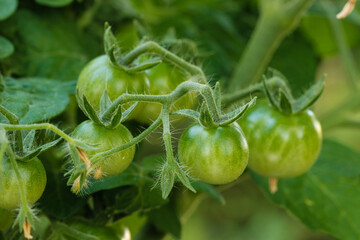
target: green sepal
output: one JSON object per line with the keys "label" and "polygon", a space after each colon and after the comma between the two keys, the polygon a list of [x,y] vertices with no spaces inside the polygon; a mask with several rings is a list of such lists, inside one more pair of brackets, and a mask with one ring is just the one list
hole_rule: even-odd
{"label": "green sepal", "polygon": [[19,228],[19,232],[23,232],[23,226],[25,222],[26,218],[29,223],[30,223],[31,227],[31,229],[35,230],[36,223],[35,225],[35,223],[37,220],[36,214],[37,210],[33,209],[29,206],[28,205],[24,206],[22,204],[15,220],[13,224],[13,229],[17,224]]}
{"label": "green sepal", "polygon": [[90,104],[87,99],[85,95],[83,95],[83,104],[85,109],[85,113],[87,116],[88,117],[94,122],[101,125],[103,124],[101,122],[97,115],[96,111],[94,109]]}
{"label": "green sepal", "polygon": [[183,185],[193,192],[196,193],[196,191],[192,185],[189,179],[188,175],[185,171],[179,164],[177,161],[175,161],[174,168],[177,177]]}
{"label": "green sepal", "polygon": [[106,91],[105,89],[101,97],[100,102],[100,116],[103,116],[106,111],[110,106],[112,102],[110,98],[107,93],[107,89]]}
{"label": "green sepal", "polygon": [[66,176],[70,175],[70,176],[67,182],[67,185],[72,185],[74,182],[81,174],[86,173],[86,164],[81,160],[78,152],[75,146],[70,145],[70,155],[72,159],[73,163],[73,167],[71,170],[64,174],[64,176]]}
{"label": "green sepal", "polygon": [[225,126],[230,124],[234,122],[240,118],[245,114],[249,107],[251,107],[255,105],[256,101],[256,97],[252,99],[251,99],[248,103],[239,108],[237,108],[231,112],[224,115],[220,118],[220,122],[219,125],[221,126]]}
{"label": "green sepal", "polygon": [[308,108],[313,104],[316,102],[316,101],[321,95],[325,87],[325,76],[322,76],[320,80],[314,84],[299,98],[293,103],[293,113],[297,113],[302,111]]}
{"label": "green sepal", "polygon": [[216,106],[220,113],[221,109],[221,91],[220,82],[216,82],[214,90],[214,97]]}
{"label": "green sepal", "polygon": [[161,59],[151,59],[146,61],[145,61],[140,64],[134,66],[129,68],[125,68],[128,73],[138,73],[154,67],[163,62],[162,61]]}
{"label": "green sepal", "polygon": [[23,145],[24,151],[29,150],[31,149],[34,143],[35,136],[36,130],[32,129],[34,130],[30,130],[24,138],[23,143]]}
{"label": "green sepal", "polygon": [[289,115],[293,113],[292,103],[290,98],[289,97],[286,93],[287,92],[283,91],[280,87],[279,92],[280,96],[279,103],[279,107],[280,111],[284,113]]}
{"label": "green sepal", "polygon": [[195,120],[195,121],[199,122],[200,117],[200,113],[194,110],[190,109],[183,109],[173,112],[169,113],[172,115],[178,115],[182,116]]}
{"label": "green sepal", "polygon": [[123,112],[122,117],[121,115],[120,123],[124,122],[129,119],[129,118],[131,115],[132,111],[136,108],[139,103],[140,102],[136,102],[133,104]]}
{"label": "green sepal", "polygon": [[209,128],[219,126],[213,120],[207,106],[206,102],[204,101],[201,106],[200,110],[200,114],[199,121],[201,125],[205,128]]}
{"label": "green sepal", "polygon": [[275,95],[274,97],[272,93],[272,92],[267,83],[267,80],[265,76],[263,76],[263,87],[265,95],[268,100],[270,104],[278,110],[280,111],[279,106],[276,101]]}
{"label": "green sepal", "polygon": [[159,178],[161,191],[162,193],[162,198],[165,199],[168,197],[173,187],[175,180],[175,172],[172,165],[167,162],[162,166],[161,172]]}
{"label": "green sepal", "polygon": [[109,22],[105,22],[105,24],[104,29],[105,27],[104,36],[104,50],[106,54],[110,57],[111,60],[112,56],[115,60],[116,61],[118,55],[120,58],[120,52],[121,54],[120,48],[118,44],[117,40],[113,33],[111,29],[111,26],[107,23]]}

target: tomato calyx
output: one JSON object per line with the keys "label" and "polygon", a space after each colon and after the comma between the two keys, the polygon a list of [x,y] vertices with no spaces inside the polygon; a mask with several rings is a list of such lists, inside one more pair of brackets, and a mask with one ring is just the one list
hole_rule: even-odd
{"label": "tomato calyx", "polygon": [[309,88],[303,95],[296,99],[293,96],[289,87],[288,86],[288,82],[285,76],[284,76],[278,71],[274,69],[269,69],[267,75],[263,77],[263,86],[264,92],[268,100],[273,107],[279,111],[287,115],[296,114],[303,111],[308,108],[319,98],[322,93],[324,89],[324,76],[318,81]]}

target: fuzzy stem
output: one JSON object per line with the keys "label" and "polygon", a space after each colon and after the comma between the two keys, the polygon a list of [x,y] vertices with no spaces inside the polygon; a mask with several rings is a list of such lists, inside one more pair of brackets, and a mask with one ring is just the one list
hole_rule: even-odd
{"label": "fuzzy stem", "polygon": [[121,61],[125,64],[129,64],[142,54],[149,53],[154,53],[158,55],[164,60],[188,72],[189,74],[198,76],[201,78],[199,78],[201,83],[206,83],[206,78],[201,68],[195,65],[189,63],[183,59],[179,57],[173,53],[162,47],[158,44],[155,42],[149,41],[145,43],[140,45],[128,53]]}
{"label": "fuzzy stem", "polygon": [[1,124],[0,122],[0,127],[2,127],[6,130],[23,130],[42,129],[48,129],[54,132],[71,144],[73,144],[75,141],[70,136],[66,134],[61,130],[55,126],[49,123],[33,124],[26,124],[22,125],[22,124],[17,125],[7,124]]}
{"label": "fuzzy stem", "polygon": [[[19,124],[19,121],[16,115],[12,113],[4,107],[1,104],[0,107],[0,113],[4,115],[8,120],[10,124]],[[16,150],[21,151],[23,150],[23,144],[22,135],[21,131],[18,131],[13,134],[15,134],[15,138],[16,144],[15,146]]]}
{"label": "fuzzy stem", "polygon": [[170,105],[164,105],[163,108],[163,114],[162,118],[163,124],[163,138],[165,146],[166,154],[168,163],[173,164],[175,163],[171,140],[170,126],[169,115]]}
{"label": "fuzzy stem", "polygon": [[17,180],[18,180],[19,188],[22,202],[22,206],[21,211],[31,212],[30,211],[30,210],[27,203],[26,196],[25,186],[23,180],[23,179],[20,173],[16,159],[15,155],[12,149],[8,146],[7,150],[11,164],[15,172]]}
{"label": "fuzzy stem", "polygon": [[222,103],[225,107],[232,104],[233,103],[242,99],[249,96],[249,95],[254,93],[263,92],[263,83],[258,83],[248,87],[248,88],[243,90],[239,90],[235,92],[227,94],[222,96]]}

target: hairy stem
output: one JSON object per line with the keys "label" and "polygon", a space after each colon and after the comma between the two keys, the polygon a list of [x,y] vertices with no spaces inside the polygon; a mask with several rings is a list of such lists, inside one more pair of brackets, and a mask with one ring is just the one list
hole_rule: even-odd
{"label": "hairy stem", "polygon": [[239,90],[235,92],[227,94],[222,96],[222,103],[224,106],[225,107],[231,104],[244,98],[249,96],[250,94],[263,92],[263,83],[258,83],[248,87],[248,88],[243,90]]}
{"label": "hairy stem", "polygon": [[165,146],[166,154],[168,163],[172,164],[175,163],[171,140],[170,126],[169,115],[170,105],[164,105],[163,107],[163,111],[164,113],[162,117],[163,125],[163,138]]}
{"label": "hairy stem", "polygon": [[55,126],[49,123],[33,124],[26,124],[22,125],[22,124],[17,125],[7,124],[1,124],[0,122],[0,127],[2,127],[6,130],[23,130],[42,129],[46,129],[50,130],[54,132],[71,144],[73,144],[75,141],[70,136],[66,134],[61,130]]}
{"label": "hairy stem", "polygon": [[121,61],[125,64],[129,64],[142,54],[149,53],[153,53],[158,55],[164,60],[184,70],[190,74],[191,75],[199,76],[199,81],[202,83],[206,83],[206,78],[201,68],[186,61],[173,53],[162,47],[158,44],[155,42],[149,41],[145,43],[140,45],[128,53]]}
{"label": "hairy stem", "polygon": [[[17,116],[12,113],[4,107],[1,104],[0,106],[0,113],[4,115],[6,117],[10,124],[19,124],[19,120],[18,120]],[[18,151],[22,151],[23,147],[23,144],[22,135],[21,131],[18,131],[14,133],[15,137],[15,143],[16,141],[15,149]]]}

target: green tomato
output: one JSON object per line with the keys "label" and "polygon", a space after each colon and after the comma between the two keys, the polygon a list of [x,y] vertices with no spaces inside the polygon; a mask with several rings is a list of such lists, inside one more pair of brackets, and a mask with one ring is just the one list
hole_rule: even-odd
{"label": "green tomato", "polygon": [[[179,84],[189,79],[182,70],[171,65],[166,63],[162,63],[145,71],[150,81],[150,87],[147,94],[158,95],[163,95],[171,93]],[[134,118],[141,123],[150,124],[157,119],[161,111],[161,104],[155,103],[148,103],[144,108],[141,113]],[[171,111],[175,111],[181,109],[191,109],[195,107],[197,102],[197,92],[189,92],[176,101],[172,106]],[[180,121],[181,117],[172,117],[172,120]]]}
{"label": "green tomato", "polygon": [[265,101],[258,101],[255,107],[249,110],[245,117],[239,120],[239,123],[242,127],[249,144],[250,150],[249,167],[254,171],[260,175],[273,178],[279,178],[294,177],[305,173],[315,162],[320,152],[322,141],[322,135],[321,126],[312,111],[308,110],[302,112],[294,115],[286,115],[278,111],[272,107]]}
{"label": "green tomato", "polygon": [[187,128],[183,133],[179,141],[178,152],[180,162],[189,172],[191,176],[198,179],[211,184],[225,184],[233,181],[241,175],[247,166],[249,154],[247,142],[240,128],[237,124],[227,126],[212,128],[205,128],[198,123]]}
{"label": "green tomato", "polygon": [[[132,135],[128,129],[124,126],[120,124],[116,129],[109,129],[95,123],[89,120],[82,122],[73,132],[72,136],[77,139],[81,140],[86,143],[91,144],[96,144],[97,150],[85,151],[89,158],[89,159],[97,153],[109,150],[113,148],[118,147],[132,140]],[[110,176],[118,174],[124,171],[130,164],[133,159],[135,152],[135,145],[124,150],[111,155],[106,158],[101,168],[102,174],[104,176]]]}
{"label": "green tomato", "polygon": [[[46,184],[46,173],[43,165],[39,159],[35,158],[28,162],[17,161],[18,168],[22,180],[24,184],[26,197],[28,204],[33,204],[40,198],[44,191]],[[21,207],[22,200],[19,186],[16,174],[9,159],[8,160],[5,156],[2,160],[0,170],[0,208],[9,209],[13,209]]]}
{"label": "green tomato", "polygon": [[[78,103],[81,109],[84,110],[82,99],[83,94],[87,98],[91,106],[98,112],[100,111],[100,100],[105,90],[113,102],[117,98],[124,93],[139,93],[137,94],[145,93],[149,87],[149,82],[144,72],[142,73],[130,74],[114,66],[111,62],[107,55],[101,55],[90,62],[83,68],[79,76],[77,84],[77,97]],[[133,113],[135,115],[140,112],[144,105],[139,103]],[[129,107],[132,103],[124,104],[125,108]]]}

